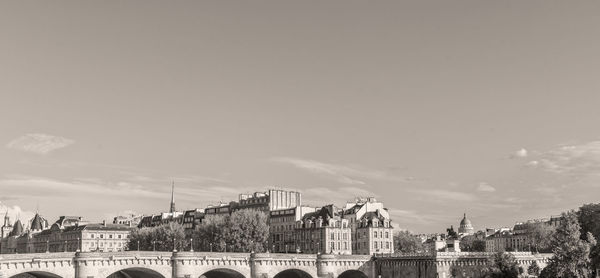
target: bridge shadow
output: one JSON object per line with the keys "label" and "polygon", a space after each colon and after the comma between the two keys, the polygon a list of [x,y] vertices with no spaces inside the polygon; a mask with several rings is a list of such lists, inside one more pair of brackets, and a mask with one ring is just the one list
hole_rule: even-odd
{"label": "bridge shadow", "polygon": [[273,277],[276,278],[313,278],[312,276],[304,271],[296,269],[289,269],[280,272]]}
{"label": "bridge shadow", "polygon": [[153,270],[144,268],[126,268],[128,269],[123,269],[115,272],[109,275],[107,278],[167,278],[165,277],[159,273]]}
{"label": "bridge shadow", "polygon": [[234,270],[221,268],[217,269],[211,270],[207,272],[200,276],[200,278],[247,278],[244,275]]}
{"label": "bridge shadow", "polygon": [[358,270],[347,270],[339,275],[338,278],[368,278],[368,276],[362,272]]}
{"label": "bridge shadow", "polygon": [[61,277],[55,274],[47,272],[39,271],[30,271],[32,272],[27,272],[18,274],[10,277],[11,278],[61,278]]}

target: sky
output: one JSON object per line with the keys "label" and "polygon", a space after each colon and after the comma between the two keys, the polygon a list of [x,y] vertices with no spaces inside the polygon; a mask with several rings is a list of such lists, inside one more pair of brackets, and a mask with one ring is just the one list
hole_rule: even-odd
{"label": "sky", "polygon": [[397,228],[420,233],[442,232],[466,213],[476,228],[511,226],[516,222],[555,215],[591,202],[600,202],[600,22],[598,1],[463,1],[428,0],[402,1],[234,1],[1,1],[0,11],[0,212],[8,211],[12,218],[28,219],[37,211],[52,222],[62,215],[79,215],[93,222],[129,212],[149,214],[169,210],[171,184],[174,180],[177,209],[192,209],[237,199],[238,194],[277,188],[301,191],[306,205],[321,206],[332,203],[341,206],[356,196],[373,196],[385,203]]}

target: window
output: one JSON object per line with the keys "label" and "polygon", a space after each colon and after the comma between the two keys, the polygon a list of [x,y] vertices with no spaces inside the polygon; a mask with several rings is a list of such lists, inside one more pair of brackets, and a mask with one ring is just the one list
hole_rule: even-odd
{"label": "window", "polygon": [[375,238],[377,238],[377,233],[378,232],[374,231],[373,236]]}
{"label": "window", "polygon": [[385,238],[389,238],[389,232],[386,232],[385,234]]}
{"label": "window", "polygon": [[100,237],[101,239],[105,237],[104,236],[103,234],[100,234]]}
{"label": "window", "polygon": [[113,237],[112,233],[110,236],[109,234],[109,238],[112,239]]}
{"label": "window", "polygon": [[95,236],[95,234],[91,234],[91,235],[92,240]]}
{"label": "window", "polygon": [[378,242],[375,241],[374,244],[374,248],[377,249],[378,247]]}
{"label": "window", "polygon": [[388,242],[386,242],[386,249],[389,249],[390,247],[390,243]]}
{"label": "window", "polygon": [[331,250],[335,250],[335,244],[333,241],[331,244]]}

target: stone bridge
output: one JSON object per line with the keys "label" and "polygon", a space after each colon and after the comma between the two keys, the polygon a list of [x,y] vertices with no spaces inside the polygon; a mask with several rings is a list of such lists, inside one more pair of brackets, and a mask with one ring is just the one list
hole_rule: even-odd
{"label": "stone bridge", "polygon": [[[375,257],[359,255],[245,253],[174,252],[140,252],[131,251],[110,253],[66,253],[0,254],[0,278],[134,278],[139,277],[162,278],[446,278],[483,277],[482,271],[491,253],[451,253],[439,252],[434,254],[385,257]],[[519,264],[526,270],[529,265],[535,261],[542,267],[546,265],[550,256],[519,252],[514,254]]]}
{"label": "stone bridge", "polygon": [[370,256],[352,255],[306,254],[240,253],[178,252],[130,252],[82,253],[50,253],[0,254],[0,278],[18,277],[59,278],[127,278],[140,277],[163,278],[326,278],[371,278],[376,277],[374,262]]}

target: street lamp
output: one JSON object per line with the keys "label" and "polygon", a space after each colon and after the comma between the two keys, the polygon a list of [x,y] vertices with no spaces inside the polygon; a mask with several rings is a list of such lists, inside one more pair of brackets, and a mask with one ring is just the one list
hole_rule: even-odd
{"label": "street lamp", "polygon": [[190,252],[194,252],[193,247],[193,238],[190,238]]}
{"label": "street lamp", "polygon": [[77,245],[76,252],[80,252],[81,251],[80,248],[80,239],[81,238],[77,237]]}
{"label": "street lamp", "polygon": [[173,252],[177,252],[176,245],[176,239],[177,238],[173,237]]}
{"label": "street lamp", "polygon": [[288,246],[289,245],[285,244],[285,252],[287,255],[288,251]]}
{"label": "street lamp", "polygon": [[46,253],[49,253],[49,240],[46,240],[46,245],[47,249],[46,247]]}
{"label": "street lamp", "polygon": [[67,252],[67,242],[65,239],[64,244],[64,249],[63,247],[64,250],[62,251]]}
{"label": "street lamp", "polygon": [[137,244],[137,250],[139,253],[140,249],[140,242],[138,239]]}
{"label": "street lamp", "polygon": [[209,243],[210,247],[210,252],[212,252],[212,243]]}
{"label": "street lamp", "polygon": [[224,248],[225,246],[224,250],[226,254],[227,251],[227,243],[224,243]]}
{"label": "street lamp", "polygon": [[156,245],[155,247],[156,243],[156,240],[154,240],[152,241],[153,245],[153,251],[156,251]]}

